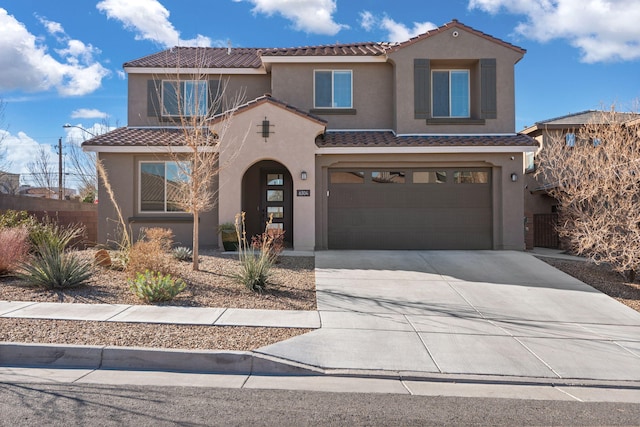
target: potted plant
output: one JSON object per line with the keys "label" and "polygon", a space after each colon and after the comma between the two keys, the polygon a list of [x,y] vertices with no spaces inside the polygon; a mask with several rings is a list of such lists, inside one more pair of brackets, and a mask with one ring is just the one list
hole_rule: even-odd
{"label": "potted plant", "polygon": [[220,235],[222,240],[223,246],[226,251],[238,251],[238,239],[234,223],[230,222],[226,222],[218,225],[218,232]]}

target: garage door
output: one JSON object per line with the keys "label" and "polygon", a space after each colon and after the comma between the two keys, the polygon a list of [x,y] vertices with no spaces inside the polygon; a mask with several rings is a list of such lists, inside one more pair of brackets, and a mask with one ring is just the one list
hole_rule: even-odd
{"label": "garage door", "polygon": [[492,249],[492,213],[491,168],[369,169],[329,169],[328,228],[328,244],[330,249]]}

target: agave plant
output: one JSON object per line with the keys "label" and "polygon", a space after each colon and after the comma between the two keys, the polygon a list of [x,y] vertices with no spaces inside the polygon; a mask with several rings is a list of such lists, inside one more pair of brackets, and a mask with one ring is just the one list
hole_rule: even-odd
{"label": "agave plant", "polygon": [[182,261],[190,261],[192,257],[193,253],[193,252],[190,248],[182,246],[173,248],[172,253],[175,259]]}

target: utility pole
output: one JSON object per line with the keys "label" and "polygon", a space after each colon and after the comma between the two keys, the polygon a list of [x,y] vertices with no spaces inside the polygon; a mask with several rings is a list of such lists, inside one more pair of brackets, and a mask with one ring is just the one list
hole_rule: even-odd
{"label": "utility pole", "polygon": [[63,163],[62,158],[62,138],[59,138],[58,145],[58,174],[59,200],[63,200],[63,195],[64,191],[63,184],[63,174],[62,167]]}

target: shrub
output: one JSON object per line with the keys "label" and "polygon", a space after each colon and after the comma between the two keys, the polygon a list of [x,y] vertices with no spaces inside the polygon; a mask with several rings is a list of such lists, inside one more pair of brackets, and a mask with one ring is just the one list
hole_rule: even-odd
{"label": "shrub", "polygon": [[173,249],[172,252],[174,258],[181,261],[190,261],[192,257],[193,253],[191,249],[187,247],[180,246]]}
{"label": "shrub", "polygon": [[37,220],[32,216],[25,211],[8,210],[0,215],[0,228],[5,228],[24,227],[28,229],[37,224]]}
{"label": "shrub", "polygon": [[147,270],[143,273],[137,273],[136,279],[129,279],[130,290],[139,298],[147,302],[155,302],[170,301],[179,293],[185,289],[186,284],[182,279],[174,278],[169,274],[165,275],[159,272],[154,272]]}
{"label": "shrub", "polygon": [[27,257],[29,252],[28,231],[24,226],[0,229],[0,274],[5,274],[13,272]]}
{"label": "shrub", "polygon": [[284,237],[285,231],[277,229],[269,229],[261,234],[253,236],[251,242],[251,246],[260,252],[264,246],[267,245],[268,251],[274,263],[278,263],[278,258],[284,249]]}
{"label": "shrub", "polygon": [[168,251],[172,243],[173,234],[169,229],[155,228],[143,229],[142,238],[132,245],[128,254],[128,261],[126,266],[126,270],[130,278],[134,278],[137,274],[148,270],[167,274],[171,273],[171,260],[169,256]]}
{"label": "shrub", "polygon": [[46,245],[39,248],[37,254],[28,262],[21,263],[21,270],[17,275],[32,285],[42,287],[48,289],[62,289],[74,287],[84,284],[90,278],[92,271],[91,263],[81,260],[74,255]]}
{"label": "shrub", "polygon": [[[261,292],[265,290],[267,286],[270,274],[270,270],[274,264],[274,260],[271,251],[272,240],[267,238],[263,239],[259,250],[255,249],[253,245],[249,244],[246,237],[245,224],[245,212],[236,215],[235,226],[239,244],[238,250],[240,265],[240,271],[233,276],[236,280],[252,291],[257,292]],[[267,235],[269,226],[271,222],[271,217],[268,222],[263,236]]]}
{"label": "shrub", "polygon": [[42,223],[37,223],[33,225],[30,234],[30,238],[36,252],[40,252],[42,248],[46,247],[52,250],[61,252],[65,250],[70,244],[79,239],[84,235],[85,227],[76,224],[72,224],[67,226],[62,226],[58,224],[53,220],[46,216]]}

